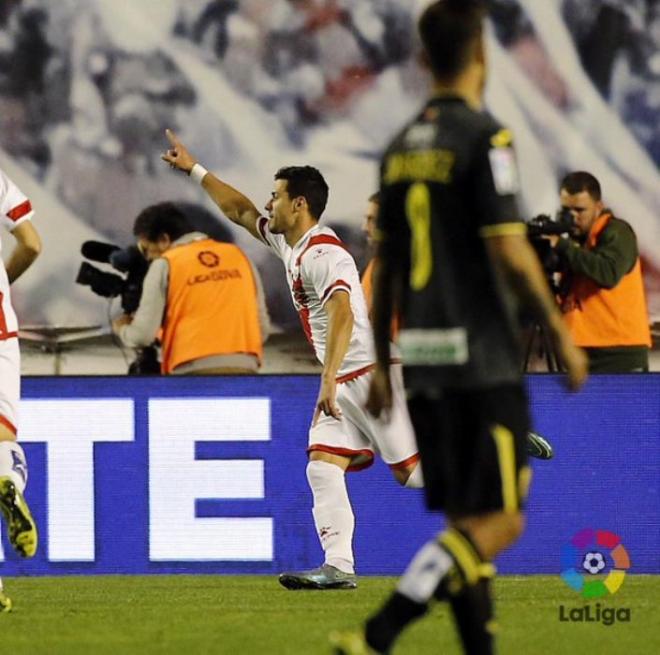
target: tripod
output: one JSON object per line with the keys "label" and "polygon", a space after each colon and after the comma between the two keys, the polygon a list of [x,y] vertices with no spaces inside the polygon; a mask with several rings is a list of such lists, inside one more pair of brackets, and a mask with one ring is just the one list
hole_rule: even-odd
{"label": "tripod", "polygon": [[528,372],[531,359],[536,347],[538,356],[544,358],[549,372],[560,372],[563,370],[556,350],[552,341],[545,327],[538,322],[534,322],[531,326],[528,340],[525,349],[525,353],[522,370]]}

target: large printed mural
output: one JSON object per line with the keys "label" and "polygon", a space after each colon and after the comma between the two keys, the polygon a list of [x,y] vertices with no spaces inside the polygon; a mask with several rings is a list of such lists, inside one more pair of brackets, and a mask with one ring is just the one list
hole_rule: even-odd
{"label": "large printed mural", "polygon": [[[365,259],[360,225],[366,197],[375,189],[379,153],[393,133],[419,106],[428,90],[428,79],[417,63],[414,20],[422,4],[401,0],[85,0],[1,0],[0,5],[0,165],[32,199],[46,247],[34,270],[16,285],[16,303],[23,324],[78,325],[107,323],[108,305],[73,282],[80,262],[80,244],[90,238],[127,245],[134,217],[146,204],[167,199],[197,204],[208,224],[223,220],[195,185],[160,162],[166,126],[174,129],[204,164],[254,199],[259,207],[267,200],[274,170],[285,164],[310,163],[323,170],[332,190],[325,220],[338,226],[360,263]],[[488,39],[492,73],[486,96],[489,110],[514,130],[522,175],[522,207],[527,218],[556,210],[558,180],[567,170],[587,169],[600,178],[607,203],[634,226],[640,242],[653,317],[660,314],[660,1],[655,0],[493,0]],[[236,233],[267,279],[268,300],[274,322],[285,330],[297,322],[288,302],[277,262],[263,247]],[[12,238],[2,234],[5,253]]]}

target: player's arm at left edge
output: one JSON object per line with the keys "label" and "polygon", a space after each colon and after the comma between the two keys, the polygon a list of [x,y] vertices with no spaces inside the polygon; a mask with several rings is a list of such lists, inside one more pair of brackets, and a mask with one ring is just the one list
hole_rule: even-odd
{"label": "player's arm at left edge", "polygon": [[10,232],[17,242],[12,252],[6,265],[6,270],[10,284],[20,277],[30,266],[36,260],[42,249],[42,243],[38,232],[30,220],[23,220]]}

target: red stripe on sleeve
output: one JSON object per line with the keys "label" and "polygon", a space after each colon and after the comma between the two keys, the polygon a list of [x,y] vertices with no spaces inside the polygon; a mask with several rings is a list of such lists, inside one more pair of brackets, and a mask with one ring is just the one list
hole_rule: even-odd
{"label": "red stripe on sleeve", "polygon": [[12,209],[7,213],[7,217],[11,220],[15,222],[24,216],[32,211],[32,207],[29,200],[25,200],[25,201]]}
{"label": "red stripe on sleeve", "polygon": [[339,286],[342,287],[347,288],[350,293],[352,287],[346,281],[342,280],[337,280],[325,290],[322,296],[321,301],[323,303],[332,291],[332,290]]}

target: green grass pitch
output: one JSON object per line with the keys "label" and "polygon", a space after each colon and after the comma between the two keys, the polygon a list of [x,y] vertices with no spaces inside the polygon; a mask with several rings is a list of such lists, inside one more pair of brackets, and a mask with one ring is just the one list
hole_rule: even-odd
{"label": "green grass pitch", "polygon": [[[361,577],[357,591],[311,592],[283,590],[274,577],[258,576],[103,576],[5,579],[5,591],[14,599],[14,612],[0,615],[0,642],[3,652],[14,655],[88,655],[161,654],[304,655],[330,652],[326,636],[331,629],[354,627],[376,607],[396,583],[393,578]],[[660,652],[660,576],[628,576],[620,592],[601,602],[601,607],[631,608],[631,622],[606,626],[601,623],[560,622],[558,606],[579,607],[585,603],[556,576],[498,577],[495,587],[498,619],[500,624],[499,651],[500,655],[646,655]],[[460,650],[446,605],[437,605],[426,619],[413,626],[398,643],[394,654],[460,654]]]}

